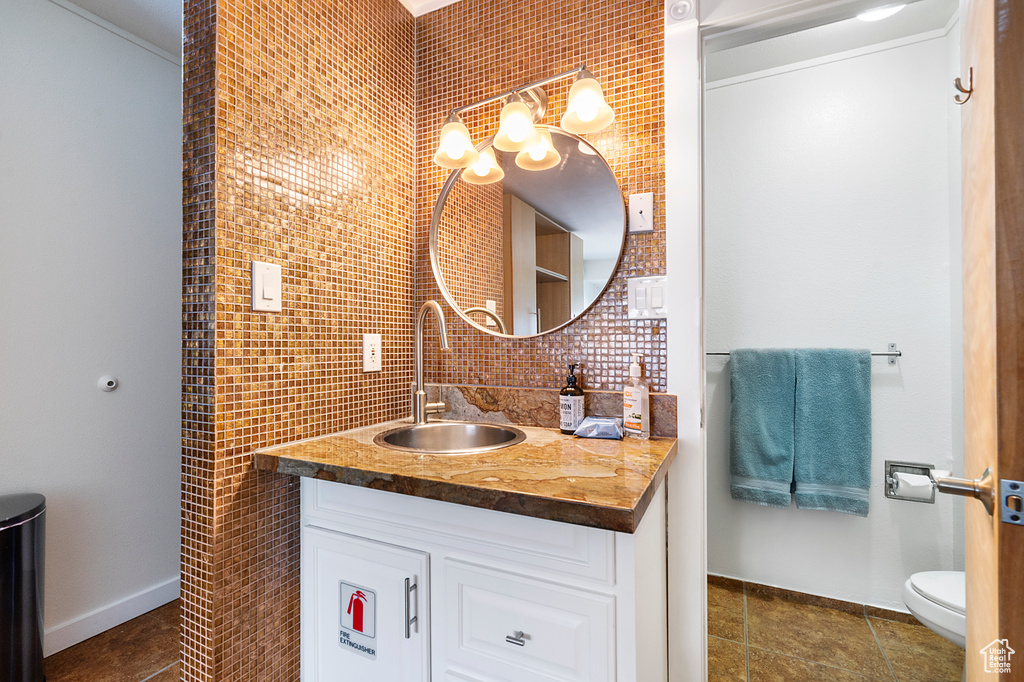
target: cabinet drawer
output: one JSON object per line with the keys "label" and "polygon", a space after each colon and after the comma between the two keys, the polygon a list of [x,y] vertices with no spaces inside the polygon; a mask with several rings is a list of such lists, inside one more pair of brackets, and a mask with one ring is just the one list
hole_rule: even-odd
{"label": "cabinet drawer", "polygon": [[446,624],[445,661],[446,674],[452,679],[507,680],[511,682],[557,681],[609,682],[615,679],[614,597],[574,589],[520,575],[493,570],[447,559],[444,563]]}

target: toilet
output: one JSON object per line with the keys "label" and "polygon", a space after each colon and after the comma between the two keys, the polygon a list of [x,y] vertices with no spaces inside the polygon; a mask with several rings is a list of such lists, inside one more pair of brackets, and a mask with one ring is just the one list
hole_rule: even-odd
{"label": "toilet", "polygon": [[931,571],[913,574],[905,583],[902,596],[905,604],[912,614],[924,625],[936,633],[962,648],[966,648],[966,588],[965,573],[961,571]]}

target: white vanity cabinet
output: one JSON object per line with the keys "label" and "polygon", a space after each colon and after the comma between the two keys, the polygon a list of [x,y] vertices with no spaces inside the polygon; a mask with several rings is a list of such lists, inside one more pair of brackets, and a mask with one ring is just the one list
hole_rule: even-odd
{"label": "white vanity cabinet", "polygon": [[[437,682],[664,682],[667,678],[665,499],[663,489],[658,490],[635,534],[627,534],[306,478],[302,479],[302,681],[307,682],[397,682],[407,680],[433,680]],[[341,639],[352,587],[375,591],[378,646],[372,659]],[[406,639],[405,623],[416,618]],[[405,590],[407,577],[416,590]]]}
{"label": "white vanity cabinet", "polygon": [[302,613],[301,635],[302,680],[392,680],[396,682],[417,682],[429,680],[429,618],[419,619],[426,611],[429,557],[426,553],[314,527],[308,526],[301,529]]}

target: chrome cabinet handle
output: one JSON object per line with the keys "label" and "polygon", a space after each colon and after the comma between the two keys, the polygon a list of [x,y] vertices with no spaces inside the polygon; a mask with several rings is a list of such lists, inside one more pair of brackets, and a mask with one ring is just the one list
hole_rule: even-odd
{"label": "chrome cabinet handle", "polygon": [[410,584],[410,578],[405,578],[405,638],[410,640],[411,632],[411,628],[412,624],[416,623],[418,618],[417,616],[410,616],[411,607],[410,603],[412,590],[417,590],[417,584]]}
{"label": "chrome cabinet handle", "polygon": [[523,631],[516,631],[511,635],[507,635],[505,639],[507,643],[513,644],[521,647],[525,645],[525,637]]}
{"label": "chrome cabinet handle", "polygon": [[988,514],[992,516],[995,503],[995,487],[990,469],[987,467],[980,479],[964,479],[949,477],[938,477],[934,479],[939,492],[971,497],[981,500]]}

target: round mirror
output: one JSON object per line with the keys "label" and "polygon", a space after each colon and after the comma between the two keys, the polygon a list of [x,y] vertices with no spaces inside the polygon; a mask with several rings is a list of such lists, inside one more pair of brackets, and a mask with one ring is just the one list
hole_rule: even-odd
{"label": "round mirror", "polygon": [[473,176],[474,168],[453,171],[444,184],[433,213],[430,234],[431,268],[443,296],[459,315],[484,332],[518,338],[542,334],[562,327],[579,317],[601,294],[614,274],[624,244],[626,215],[619,185],[605,159],[589,142],[558,127],[538,125],[537,130],[549,133],[558,162],[545,170],[525,170],[522,166],[548,166],[553,159],[549,149],[547,159],[532,159],[500,151],[492,147],[490,138],[478,146],[478,151],[491,150],[504,177],[481,185],[466,180],[487,181],[502,173],[496,170]]}

